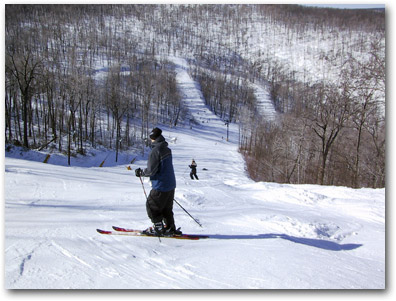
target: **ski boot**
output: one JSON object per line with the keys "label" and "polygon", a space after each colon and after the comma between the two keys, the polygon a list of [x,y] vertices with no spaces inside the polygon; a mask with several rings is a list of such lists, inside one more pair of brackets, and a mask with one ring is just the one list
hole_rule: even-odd
{"label": "ski boot", "polygon": [[154,223],[153,227],[149,227],[145,230],[142,231],[142,233],[146,235],[157,236],[163,236],[165,231],[165,230],[164,226],[162,222],[156,222],[158,223]]}
{"label": "ski boot", "polygon": [[163,233],[164,236],[181,236],[182,234],[181,230],[180,232],[180,226],[177,230],[173,224],[173,226],[167,227],[165,229]]}
{"label": "ski boot", "polygon": [[160,222],[154,223],[154,227],[153,229],[156,236],[163,236],[165,231],[165,229],[162,221]]}

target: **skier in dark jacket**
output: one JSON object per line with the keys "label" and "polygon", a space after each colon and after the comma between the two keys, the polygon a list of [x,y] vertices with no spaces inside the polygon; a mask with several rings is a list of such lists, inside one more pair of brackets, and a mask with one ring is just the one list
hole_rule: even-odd
{"label": "skier in dark jacket", "polygon": [[147,166],[148,167],[143,170],[139,168],[135,170],[136,177],[150,177],[152,188],[146,202],[146,208],[148,216],[154,225],[153,229],[149,228],[145,231],[149,231],[153,230],[155,234],[159,236],[168,235],[181,234],[181,232],[176,229],[173,214],[173,204],[176,182],[172,160],[172,153],[168,146],[168,144],[162,134],[162,130],[158,128],[154,128],[150,134],[150,138],[152,142],[152,149],[149,155]]}
{"label": "skier in dark jacket", "polygon": [[191,168],[190,176],[192,180],[193,180],[195,176],[196,180],[199,180],[197,174],[197,165],[194,159],[193,158],[191,165],[188,166]]}

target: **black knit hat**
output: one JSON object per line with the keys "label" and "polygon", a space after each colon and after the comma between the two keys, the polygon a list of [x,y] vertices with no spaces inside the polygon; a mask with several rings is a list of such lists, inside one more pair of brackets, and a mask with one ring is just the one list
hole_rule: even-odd
{"label": "black knit hat", "polygon": [[158,128],[154,128],[151,132],[149,136],[151,138],[149,139],[155,140],[162,134],[162,130]]}

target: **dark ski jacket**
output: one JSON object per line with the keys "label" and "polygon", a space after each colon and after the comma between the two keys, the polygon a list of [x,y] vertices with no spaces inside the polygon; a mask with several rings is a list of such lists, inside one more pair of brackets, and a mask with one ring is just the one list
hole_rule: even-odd
{"label": "dark ski jacket", "polygon": [[150,177],[152,184],[152,188],[157,191],[163,192],[167,192],[172,190],[176,188],[176,182],[172,160],[172,152],[168,147],[168,143],[166,142],[164,137],[161,134],[152,144],[152,149],[148,159],[147,168],[143,170],[143,176]]}
{"label": "dark ski jacket", "polygon": [[192,170],[191,169],[191,173],[194,173],[195,174],[197,170],[196,167],[197,169],[197,165],[195,162],[190,165],[189,166]]}

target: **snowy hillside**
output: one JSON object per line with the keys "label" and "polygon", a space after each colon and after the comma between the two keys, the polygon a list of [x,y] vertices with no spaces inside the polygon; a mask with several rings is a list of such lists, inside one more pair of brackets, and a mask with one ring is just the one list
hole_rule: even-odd
{"label": "snowy hillside", "polygon": [[[139,237],[105,236],[97,233],[95,228],[110,229],[112,225],[141,229],[151,225],[145,210],[145,199],[140,181],[127,167],[145,167],[146,160],[138,156],[134,164],[129,163],[137,154],[124,154],[115,166],[110,156],[102,168],[98,167],[107,154],[72,159],[72,167],[64,166],[67,158],[51,157],[48,164],[42,164],[46,154],[32,153],[23,155],[16,149],[6,154],[5,165],[5,288],[10,289],[103,289],[302,289],[385,289],[385,189],[357,189],[312,185],[294,185],[254,182],[247,177],[243,158],[238,152],[238,127],[232,123],[229,128],[229,142],[225,141],[227,127],[203,106],[201,93],[186,71],[186,62],[175,57],[177,79],[184,101],[198,125],[186,128],[161,128],[172,149],[177,182],[175,199],[203,224],[202,229],[175,204],[174,208],[176,225],[182,228],[184,233],[211,235],[210,239],[191,241]],[[193,158],[197,161],[199,181],[190,179],[188,166]],[[149,182],[144,182],[145,190],[150,191]]]}

